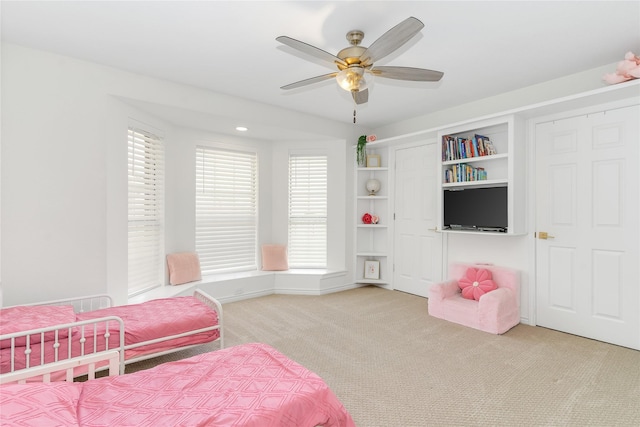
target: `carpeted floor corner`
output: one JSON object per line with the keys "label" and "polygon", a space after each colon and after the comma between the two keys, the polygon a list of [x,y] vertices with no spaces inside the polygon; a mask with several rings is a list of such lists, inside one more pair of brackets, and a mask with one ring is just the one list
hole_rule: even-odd
{"label": "carpeted floor corner", "polygon": [[[428,316],[426,299],[408,294],[371,286],[320,296],[273,295],[224,304],[226,347],[254,341],[267,343],[321,376],[349,410],[358,426],[367,427],[458,426],[640,426],[640,352],[543,328],[519,325],[503,335],[493,335]],[[127,366],[127,372],[144,369],[163,362],[217,349],[216,343]]]}

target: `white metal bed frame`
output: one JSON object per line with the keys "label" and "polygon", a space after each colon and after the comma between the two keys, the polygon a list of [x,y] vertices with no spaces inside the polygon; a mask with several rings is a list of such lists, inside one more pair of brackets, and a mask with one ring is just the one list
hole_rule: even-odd
{"label": "white metal bed frame", "polygon": [[[132,349],[214,330],[219,330],[220,349],[224,348],[224,334],[222,305],[214,298],[197,288],[192,295],[218,314],[218,324],[208,327],[132,344],[125,345],[125,326],[123,320],[116,316],[111,316],[81,321],[1,335],[0,340],[10,340],[10,373],[0,374],[0,384],[5,375],[29,369],[33,369],[31,359],[33,336],[40,336],[39,344],[43,347],[51,345],[54,350],[54,362],[45,362],[45,352],[40,350],[40,365],[49,365],[74,358],[60,359],[60,348],[63,344],[69,347],[66,355],[70,355],[73,342],[80,344],[80,358],[88,355],[109,352],[116,349],[119,354],[119,372],[124,375],[125,365],[206,344],[204,343],[182,346],[167,350],[155,352],[130,358],[125,360],[125,352]],[[49,305],[73,305],[75,313],[95,310],[112,306],[112,299],[107,295],[94,295],[89,296],[30,304],[24,306]],[[26,359],[26,368],[16,370],[15,365],[16,351],[23,351]],[[119,345],[115,347],[110,346],[109,338],[115,333],[119,335]],[[105,340],[105,350],[97,350],[98,340]],[[100,337],[97,331],[98,327],[104,324],[106,332]],[[17,338],[24,338],[26,346],[16,346]],[[53,341],[44,341],[45,334],[54,336]],[[110,322],[116,322],[117,328],[109,327]],[[92,338],[90,347],[86,345],[88,338]],[[73,334],[73,330],[80,331]]]}
{"label": "white metal bed frame", "polygon": [[16,371],[4,374],[0,376],[0,384],[15,383],[22,384],[26,383],[28,379],[39,379],[38,382],[51,383],[51,373],[65,372],[64,382],[74,382],[74,370],[79,367],[83,366],[87,366],[87,375],[89,380],[95,379],[95,373],[106,368],[97,368],[98,364],[107,363],[108,372],[108,376],[112,376],[119,375],[120,357],[120,352],[117,350],[111,350],[84,356],[76,357]]}

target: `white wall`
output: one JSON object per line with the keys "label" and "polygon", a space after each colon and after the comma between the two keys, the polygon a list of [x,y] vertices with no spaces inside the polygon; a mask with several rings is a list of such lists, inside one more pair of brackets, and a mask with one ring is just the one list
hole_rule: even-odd
{"label": "white wall", "polygon": [[104,292],[106,283],[106,242],[107,200],[105,196],[107,140],[104,127],[107,110],[107,99],[92,82],[96,77],[92,70],[72,67],[63,59],[17,51],[3,44],[2,55],[2,122],[2,279],[4,304],[69,295],[80,289],[86,294]]}
{"label": "white wall", "polygon": [[539,84],[521,88],[516,90],[428,114],[415,117],[386,126],[375,129],[378,139],[392,137],[441,126],[448,126],[459,122],[476,119],[493,114],[539,103],[600,88],[606,86],[602,79],[604,74],[615,70],[616,64],[610,64]]}
{"label": "white wall", "polygon": [[[134,74],[58,55],[3,43],[1,65],[2,90],[1,223],[2,288],[4,305],[108,292],[120,303],[126,302],[126,159],[126,131],[130,118],[149,123],[165,132],[167,155],[167,251],[188,249],[193,246],[192,149],[198,141],[257,148],[261,158],[261,194],[261,223],[273,223],[271,208],[277,195],[271,196],[271,156],[269,142],[236,138],[179,127],[130,106],[130,100],[171,107],[216,117],[240,112],[274,126],[286,126],[294,132],[317,134],[319,143],[326,147],[335,167],[332,179],[331,216],[343,216],[345,201],[343,181],[347,148],[357,130],[352,126],[189,87]],[[338,269],[344,265],[344,220],[330,229],[330,260]],[[272,227],[264,227],[259,237],[265,241],[282,240],[282,235],[274,235]]]}

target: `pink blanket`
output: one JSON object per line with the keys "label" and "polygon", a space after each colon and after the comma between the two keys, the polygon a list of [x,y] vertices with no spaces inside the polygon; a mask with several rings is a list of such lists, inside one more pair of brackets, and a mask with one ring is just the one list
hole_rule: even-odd
{"label": "pink blanket", "polygon": [[246,344],[156,366],[147,370],[125,375],[98,379],[82,383],[12,384],[0,386],[0,424],[4,426],[25,425],[51,425],[55,424],[93,426],[253,426],[257,427],[282,426],[298,427],[303,426],[349,427],[356,426],[348,412],[323,380],[317,375],[265,344]]}
{"label": "pink blanket", "polygon": [[[144,303],[120,306],[76,314],[76,320],[80,321],[110,316],[117,316],[123,319],[125,327],[125,345],[129,345],[213,326],[218,324],[218,313],[193,296],[152,300]],[[155,353],[188,345],[199,344],[213,341],[220,336],[219,330],[213,330],[134,348],[125,352],[125,361],[138,356]],[[30,366],[40,366],[41,354],[43,350],[45,363],[54,361],[54,341],[47,341],[31,345]],[[0,353],[0,373],[10,372],[10,348],[1,348]],[[26,368],[25,347],[16,347],[16,354],[14,358],[15,370]],[[80,334],[77,327],[71,337],[72,342],[71,349],[72,357],[81,356]],[[110,327],[109,349],[117,349],[120,344],[116,322],[112,322]],[[101,338],[106,331],[106,325],[102,324],[97,329],[98,335],[97,352],[107,349],[105,339]],[[64,337],[59,340],[60,344],[58,360],[68,359],[68,338]],[[84,354],[93,353],[93,330],[85,329],[86,340]],[[23,325],[23,330],[29,329],[28,325]]]}
{"label": "pink blanket", "polygon": [[[119,306],[77,314],[77,320],[85,320],[108,316],[117,316],[123,319],[125,326],[125,345],[129,345],[209,327],[218,324],[218,316],[216,312],[193,296],[187,297],[177,297],[152,300],[144,303]],[[147,345],[126,351],[124,359],[128,360],[137,356],[158,352],[188,345],[204,343],[217,339],[220,335],[218,329],[158,343]]]}

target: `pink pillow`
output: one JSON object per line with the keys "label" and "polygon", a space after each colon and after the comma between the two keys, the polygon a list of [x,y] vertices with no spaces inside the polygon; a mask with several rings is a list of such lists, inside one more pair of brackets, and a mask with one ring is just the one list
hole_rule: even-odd
{"label": "pink pillow", "polygon": [[492,275],[490,271],[485,269],[478,269],[471,267],[466,270],[466,271],[464,276],[458,282],[463,297],[469,299],[479,300],[481,296],[488,292],[495,290],[497,286],[492,279]]}
{"label": "pink pillow", "polygon": [[171,285],[178,285],[194,281],[201,280],[201,269],[198,254],[194,252],[185,252],[181,253],[167,254],[167,263],[169,271],[169,281]]}
{"label": "pink pillow", "polygon": [[287,249],[286,245],[262,245],[262,271],[283,271],[288,270]]}
{"label": "pink pillow", "polygon": [[[8,334],[40,328],[75,322],[76,316],[72,305],[66,305],[64,306],[18,306],[0,309],[0,334]],[[41,334],[30,335],[30,344],[40,343],[41,339]],[[44,341],[51,341],[55,340],[55,332],[49,332],[44,335]],[[0,342],[0,348],[9,348],[11,345],[11,339],[5,339]],[[15,338],[15,346],[26,346],[26,338]],[[68,337],[68,328],[58,332],[59,339]]]}

